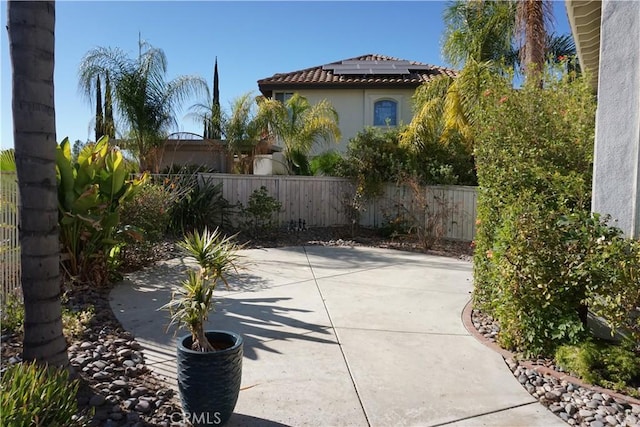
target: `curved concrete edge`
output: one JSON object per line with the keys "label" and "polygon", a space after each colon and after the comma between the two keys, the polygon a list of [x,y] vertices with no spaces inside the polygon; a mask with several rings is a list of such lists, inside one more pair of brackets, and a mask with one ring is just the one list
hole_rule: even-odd
{"label": "curved concrete edge", "polygon": [[469,300],[462,312],[462,321],[466,330],[481,343],[496,352],[502,355],[505,359],[510,358],[526,368],[534,370],[543,375],[548,375],[554,377],[560,381],[566,381],[587,389],[600,393],[604,393],[614,398],[623,400],[631,404],[640,404],[640,400],[620,393],[615,391],[587,383],[576,377],[556,371],[548,367],[537,365],[529,361],[518,360],[518,356],[514,353],[499,346],[479,333],[473,324],[472,320],[473,300]]}

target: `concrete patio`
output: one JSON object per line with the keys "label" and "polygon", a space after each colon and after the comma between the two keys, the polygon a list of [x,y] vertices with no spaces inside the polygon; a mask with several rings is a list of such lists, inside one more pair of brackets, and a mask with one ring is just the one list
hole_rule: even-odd
{"label": "concrete patio", "polygon": [[[211,329],[226,329],[241,333],[245,339],[242,390],[229,426],[560,426],[567,425],[543,407],[522,388],[499,355],[478,342],[463,326],[461,314],[472,289],[471,263],[443,257],[372,248],[306,246],[297,247],[243,250],[243,269],[228,290],[220,289],[218,303],[209,320]],[[165,331],[169,313],[156,310],[170,300],[171,290],[182,280],[186,266],[183,260],[175,259],[130,275],[112,291],[110,298],[112,309],[125,328],[134,334],[143,346],[148,365],[171,386],[176,388],[175,359],[175,337]]]}

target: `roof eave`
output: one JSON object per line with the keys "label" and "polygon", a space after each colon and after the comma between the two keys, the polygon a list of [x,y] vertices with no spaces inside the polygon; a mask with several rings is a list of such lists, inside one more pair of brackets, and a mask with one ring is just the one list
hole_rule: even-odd
{"label": "roof eave", "polygon": [[423,82],[344,82],[340,83],[332,82],[322,83],[324,82],[308,83],[274,82],[268,83],[259,83],[258,86],[261,93],[266,96],[270,96],[274,90],[292,90],[290,91],[303,90],[344,89],[378,89],[391,88],[414,89],[418,88]]}
{"label": "roof eave", "polygon": [[599,69],[601,10],[601,0],[565,0],[565,4],[569,21],[575,42],[581,66],[590,72],[591,76],[591,84],[594,90],[597,90]]}

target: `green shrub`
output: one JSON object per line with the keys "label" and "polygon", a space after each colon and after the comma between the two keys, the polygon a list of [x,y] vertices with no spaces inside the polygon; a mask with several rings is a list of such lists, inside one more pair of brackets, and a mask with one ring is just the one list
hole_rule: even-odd
{"label": "green shrub", "polygon": [[589,307],[597,314],[605,319],[614,331],[619,331],[628,336],[640,350],[640,241],[623,238],[619,232],[607,234],[603,233],[595,237],[595,256],[591,256],[589,268],[596,275],[597,279],[588,297]]}
{"label": "green shrub", "polygon": [[93,306],[91,306],[84,310],[72,310],[66,307],[63,307],[62,312],[62,316],[63,330],[64,334],[67,339],[77,339],[84,334],[89,323],[95,314],[95,310]]}
{"label": "green shrub", "polygon": [[212,228],[228,226],[230,212],[233,207],[222,195],[222,183],[216,184],[209,180],[200,180],[197,174],[186,173],[173,176],[165,181],[164,186],[176,197],[170,211],[169,229],[176,234],[182,234],[206,227]]}
{"label": "green shrub", "polygon": [[549,77],[543,89],[528,83],[522,88],[514,90],[506,79],[496,79],[485,91],[478,110],[475,154],[480,188],[478,195],[478,223],[474,261],[474,302],[476,306],[497,318],[501,325],[500,341],[506,347],[529,354],[549,354],[558,345],[566,342],[575,343],[584,337],[584,302],[597,277],[585,264],[594,241],[607,227],[589,216],[595,113],[595,101],[585,78],[557,80]]}
{"label": "green shrub", "polygon": [[355,178],[358,187],[365,198],[377,197],[382,193],[385,183],[397,181],[400,175],[407,172],[411,167],[409,163],[409,150],[401,146],[399,140],[399,131],[394,129],[381,130],[374,128],[367,128],[349,140],[345,161],[340,168],[340,175]]}
{"label": "green shrub", "polygon": [[504,210],[495,245],[490,257],[494,263],[497,275],[498,303],[494,311],[503,327],[498,338],[505,347],[517,349],[532,355],[551,354],[557,345],[565,343],[576,343],[586,337],[586,298],[592,288],[597,285],[598,278],[589,267],[597,236],[613,232],[596,217],[591,217],[589,212],[581,212],[566,216],[545,207],[543,203],[537,202],[534,195],[524,193],[521,203],[512,205]]}
{"label": "green shrub", "polygon": [[0,379],[0,401],[2,424],[8,426],[22,427],[33,426],[68,426],[76,424],[71,417],[77,414],[77,405],[76,396],[79,384],[76,380],[69,381],[68,371],[44,367],[29,363],[21,363],[9,366]]}
{"label": "green shrub", "polygon": [[18,290],[9,292],[1,302],[0,311],[0,324],[2,328],[2,332],[6,332],[17,333],[21,332],[24,322],[24,305],[22,299],[21,292]]}
{"label": "green shrub", "polygon": [[344,161],[339,163],[336,171],[339,175],[356,179],[358,187],[365,198],[377,197],[382,193],[384,184],[402,182],[408,177],[422,185],[447,185],[451,184],[468,185],[476,185],[475,168],[473,158],[468,149],[458,141],[453,140],[446,144],[435,141],[424,141],[414,144],[408,144],[402,141],[403,128],[384,129],[366,128],[349,141],[346,155]]}
{"label": "green shrub", "polygon": [[343,164],[344,160],[341,154],[335,151],[328,151],[316,156],[310,160],[310,167],[312,175],[339,176],[341,168],[344,168]]}
{"label": "green shrub", "polygon": [[171,209],[176,200],[176,195],[160,183],[146,183],[134,197],[123,204],[121,211],[121,229],[126,231],[124,235],[125,244],[120,247],[119,269],[123,269],[129,271],[145,265],[155,260],[157,242],[161,241],[167,234],[171,217]]}
{"label": "green shrub", "polygon": [[599,341],[590,340],[577,345],[566,345],[558,347],[555,353],[555,359],[558,366],[562,367],[565,371],[578,376],[587,382],[637,396],[638,392],[632,389],[640,383],[640,356],[626,345],[620,345]]}
{"label": "green shrub", "polygon": [[144,235],[145,241],[152,242],[156,242],[160,240],[165,236],[170,220],[170,211],[172,203],[174,202],[172,194],[162,184],[147,183],[141,189],[133,198],[124,202],[122,207],[120,216],[122,225],[131,226],[140,230]]}
{"label": "green shrub", "polygon": [[267,188],[264,185],[253,191],[249,199],[246,207],[240,206],[242,219],[241,224],[242,229],[250,233],[255,236],[273,230],[277,225],[277,214],[281,211],[282,205],[277,199],[269,195]]}

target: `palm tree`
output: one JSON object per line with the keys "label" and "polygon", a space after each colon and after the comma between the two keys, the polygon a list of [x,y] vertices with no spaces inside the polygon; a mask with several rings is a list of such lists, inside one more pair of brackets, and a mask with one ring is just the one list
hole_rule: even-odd
{"label": "palm tree", "polygon": [[[258,107],[258,100],[262,97],[255,97],[252,92],[248,92],[232,100],[229,112],[225,112],[215,103],[202,102],[192,105],[189,116],[197,122],[205,124],[205,140],[209,129],[219,129],[221,138],[225,139],[230,160],[237,159],[233,167],[235,173],[251,173],[254,155],[263,153],[271,145],[264,116],[259,114]],[[210,92],[207,86],[206,91],[206,97],[210,100]]]}
{"label": "palm tree", "polygon": [[518,0],[517,5],[516,23],[517,33],[520,38],[520,58],[527,79],[535,78],[540,80],[540,84],[542,84],[540,77],[544,67],[546,59],[547,24],[552,16],[552,8],[549,0]]}
{"label": "palm tree", "polygon": [[[575,42],[570,34],[558,35],[546,31],[552,15],[549,5],[536,0],[534,9],[541,9],[543,26],[527,24],[528,20],[540,20],[539,14],[528,11],[526,1],[503,0],[489,1],[478,0],[470,1],[457,0],[449,4],[444,13],[444,19],[446,26],[442,48],[444,57],[455,67],[463,67],[469,59],[479,62],[492,61],[496,68],[504,70],[511,67],[516,70],[524,67],[527,61],[524,44],[527,27],[532,37],[542,37],[542,63],[538,65],[540,71],[546,62],[557,62],[557,57],[571,57],[576,55]],[[532,31],[545,30],[543,35]],[[516,36],[520,36],[520,42],[516,41]],[[539,47],[539,39],[534,44]]]}
{"label": "palm tree", "polygon": [[513,50],[512,45],[516,12],[515,3],[511,0],[481,1],[458,1],[450,2],[444,13],[445,29],[443,48],[444,57],[455,67],[463,67],[469,59],[478,62],[492,61],[497,64],[504,65],[510,65]]}
{"label": "palm tree", "polygon": [[284,145],[284,154],[290,169],[294,174],[311,175],[308,155],[316,142],[327,142],[340,140],[341,134],[338,123],[339,119],[335,110],[327,100],[323,100],[312,106],[305,97],[296,93],[284,103],[274,99],[260,98],[258,103],[260,122],[267,124],[272,132]]}
{"label": "palm tree", "polygon": [[157,172],[162,155],[162,146],[171,128],[177,127],[176,116],[183,102],[188,98],[204,91],[206,84],[202,78],[194,76],[180,76],[170,81],[166,82],[167,60],[164,51],[140,40],[139,45],[139,54],[137,58],[130,58],[121,49],[100,47],[90,50],[82,60],[79,73],[79,87],[89,99],[96,90],[92,83],[98,75],[109,79],[115,95],[115,106],[125,124],[129,127],[124,146],[138,156],[141,169]]}
{"label": "palm tree", "polygon": [[414,100],[416,111],[412,121],[402,134],[402,143],[419,149],[426,143],[436,140],[446,143],[452,139],[460,140],[471,150],[473,143],[473,118],[470,113],[482,91],[484,84],[491,74],[506,74],[514,59],[514,51],[512,45],[516,13],[515,3],[511,0],[483,1],[457,0],[449,3],[444,13],[444,19],[446,26],[443,43],[443,54],[450,63],[457,67],[464,66],[456,78],[444,75],[422,85],[415,93]]}
{"label": "palm tree", "polygon": [[452,141],[459,141],[464,144],[471,154],[474,143],[474,134],[473,129],[475,122],[472,112],[482,94],[486,83],[500,74],[493,61],[479,62],[473,59],[469,59],[464,67],[455,78],[448,76],[442,76],[420,86],[416,91],[413,98],[415,109],[415,113],[411,122],[401,134],[402,143],[420,150],[431,141],[439,141],[446,144]]}
{"label": "palm tree", "polygon": [[23,297],[25,310],[23,352],[23,359],[61,367],[68,366],[66,342],[62,331],[58,218],[55,159],[56,153],[56,137],[53,78],[54,74],[55,6],[53,1],[39,2],[9,1],[8,6],[8,29],[12,70],[12,104],[16,168],[21,199],[20,214],[20,235]]}
{"label": "palm tree", "polygon": [[[529,0],[469,1],[457,0],[449,4],[444,14],[447,27],[443,44],[443,53],[450,63],[464,67],[456,78],[442,76],[422,85],[416,92],[414,99],[416,108],[414,118],[403,134],[403,143],[419,147],[421,139],[432,138],[445,142],[455,137],[460,137],[470,150],[473,146],[473,127],[474,119],[471,113],[483,91],[487,81],[497,75],[509,76],[510,70],[525,68],[525,75],[536,70],[542,70],[546,64],[555,62],[562,57],[571,57],[575,55],[575,45],[570,35],[559,36],[545,33],[545,23],[550,20],[549,2],[532,0],[530,5]],[[514,44],[515,34],[520,34],[524,45],[518,49]],[[537,49],[534,55],[525,55],[527,50],[531,53],[533,47],[538,48],[542,36],[542,56]],[[534,65],[528,61],[535,61]]]}

